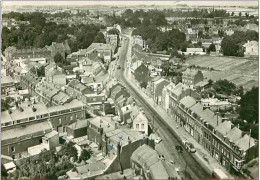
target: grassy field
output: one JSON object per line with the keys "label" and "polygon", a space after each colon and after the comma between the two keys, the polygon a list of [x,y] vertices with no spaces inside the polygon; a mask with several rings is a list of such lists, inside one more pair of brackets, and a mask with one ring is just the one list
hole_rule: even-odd
{"label": "grassy field", "polygon": [[215,81],[221,79],[226,79],[233,82],[234,83],[239,86],[241,85],[242,86],[247,90],[251,89],[254,86],[258,86],[258,60],[249,60],[245,58],[230,57],[216,56],[197,56],[195,57],[190,57],[187,61],[188,65],[193,65],[205,68],[212,68],[215,70],[211,71],[207,70],[203,70],[203,74],[207,79],[211,79]]}

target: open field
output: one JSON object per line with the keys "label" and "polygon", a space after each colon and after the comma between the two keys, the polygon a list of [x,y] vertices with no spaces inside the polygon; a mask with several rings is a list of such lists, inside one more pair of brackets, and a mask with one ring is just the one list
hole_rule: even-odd
{"label": "open field", "polygon": [[221,79],[226,79],[234,83],[239,86],[242,86],[247,90],[251,89],[254,86],[258,86],[258,60],[249,60],[245,58],[232,57],[214,56],[195,56],[197,57],[192,57],[187,60],[188,65],[193,65],[205,68],[212,68],[215,70],[211,71],[207,70],[203,70],[203,72],[204,76],[208,79],[212,79],[214,81]]}

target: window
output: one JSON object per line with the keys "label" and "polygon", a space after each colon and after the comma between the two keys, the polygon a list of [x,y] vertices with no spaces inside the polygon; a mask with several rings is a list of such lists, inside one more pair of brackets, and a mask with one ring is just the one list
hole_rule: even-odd
{"label": "window", "polygon": [[34,120],[36,118],[34,117],[29,117],[29,120]]}
{"label": "window", "polygon": [[61,118],[59,118],[59,124],[61,124]]}
{"label": "window", "polygon": [[217,160],[219,157],[218,152],[215,151],[215,154],[214,156]]}
{"label": "window", "polygon": [[71,114],[70,119],[71,120],[73,120],[73,116]]}
{"label": "window", "polygon": [[141,129],[144,129],[144,124],[141,124]]}
{"label": "window", "polygon": [[136,129],[139,129],[139,124],[136,124]]}
{"label": "window", "polygon": [[66,132],[66,127],[63,127],[63,132]]}
{"label": "window", "polygon": [[20,122],[20,120],[17,120],[17,124],[21,123]]}
{"label": "window", "polygon": [[11,146],[11,152],[15,152],[15,147],[13,146]]}

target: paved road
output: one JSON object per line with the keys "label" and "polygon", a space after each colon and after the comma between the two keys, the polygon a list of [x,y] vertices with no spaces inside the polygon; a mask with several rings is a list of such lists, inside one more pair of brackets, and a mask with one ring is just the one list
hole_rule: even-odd
{"label": "paved road", "polygon": [[[180,154],[175,150],[175,146],[180,144],[180,140],[176,138],[177,136],[173,130],[169,127],[159,115],[152,107],[153,105],[147,103],[145,99],[141,96],[139,94],[136,89],[131,86],[126,78],[125,78],[123,69],[116,69],[114,74],[117,79],[128,89],[131,94],[143,108],[143,109],[147,115],[148,119],[153,122],[156,129],[157,127],[157,134],[164,140],[160,144],[156,145],[156,149],[160,153],[164,155],[167,160],[171,160],[175,162],[175,164],[172,168],[180,167],[180,170],[184,172],[186,164],[187,162],[187,167],[186,172],[187,170],[186,179],[205,179],[205,177],[209,177],[210,175],[196,161],[192,154],[184,150],[182,154]],[[120,54],[119,59],[119,63],[121,67],[127,67],[125,66],[127,59],[127,51],[129,47],[129,39],[127,38],[123,43]],[[182,177],[186,177],[183,174]]]}

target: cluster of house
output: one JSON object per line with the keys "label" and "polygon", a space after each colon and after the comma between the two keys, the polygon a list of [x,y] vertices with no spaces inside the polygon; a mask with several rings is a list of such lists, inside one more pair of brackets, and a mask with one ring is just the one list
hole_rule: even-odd
{"label": "cluster of house", "polygon": [[[159,172],[163,172],[162,177],[168,177],[172,176],[172,172],[167,172],[164,166],[154,148],[154,139],[148,139],[149,124],[147,118],[143,111],[136,105],[133,99],[123,86],[113,79],[112,81],[106,83],[105,90],[112,107],[102,116],[96,116],[92,118],[86,119],[86,113],[90,111],[87,105],[76,97],[69,97],[70,93],[66,94],[67,91],[60,90],[58,85],[53,84],[47,80],[39,82],[34,89],[34,98],[28,99],[18,102],[15,107],[1,113],[2,137],[1,141],[2,157],[6,162],[9,156],[18,161],[30,156],[36,155],[44,150],[59,149],[59,137],[61,136],[67,140],[74,142],[79,156],[84,148],[90,148],[93,152],[92,158],[85,163],[81,164],[76,167],[76,171],[71,171],[67,172],[68,178],[74,178],[87,179],[97,177],[110,176],[114,177],[116,172],[129,172],[129,176],[134,177],[149,177],[153,179],[157,177]],[[73,88],[69,90],[73,85],[78,90],[88,91],[77,82],[71,81],[68,85],[68,90],[73,92]],[[143,160],[137,160],[136,157],[141,156],[145,150],[152,156]],[[148,166],[144,165],[146,161],[154,161]],[[10,161],[7,162],[6,167],[10,166]],[[120,176],[123,173],[118,173],[116,177]]]}
{"label": "cluster of house", "polygon": [[94,24],[105,25],[105,21],[101,18],[97,18],[90,16],[83,16],[85,17],[79,16],[81,17],[75,16],[72,16],[68,17],[62,17],[64,18],[58,17],[46,17],[46,22],[53,22],[57,24],[67,24],[71,26],[72,24],[76,25],[83,24]]}
{"label": "cluster of house", "polygon": [[[72,53],[65,43],[54,43],[50,46],[39,49],[32,49],[18,50],[13,47],[6,48],[4,60],[5,68],[6,72],[1,81],[3,98],[12,97],[13,101],[9,104],[11,107],[1,113],[2,137],[1,141],[2,159],[7,170],[15,169],[15,164],[31,156],[35,156],[45,150],[49,150],[54,149],[59,152],[60,146],[60,138],[74,142],[76,148],[79,156],[84,148],[90,148],[94,153],[89,161],[77,166],[76,171],[71,171],[67,172],[68,178],[74,178],[87,179],[100,176],[115,176],[115,173],[122,174],[117,172],[129,172],[131,177],[148,177],[155,178],[158,173],[157,167],[164,170],[164,177],[171,177],[167,173],[158,155],[153,157],[153,161],[156,162],[156,166],[151,164],[148,168],[141,162],[135,160],[134,156],[139,154],[140,149],[146,148],[151,154],[155,155],[154,144],[154,139],[148,139],[149,131],[149,125],[147,117],[140,107],[137,106],[134,100],[127,91],[125,87],[120,84],[115,80],[109,79],[104,65],[108,65],[114,55],[114,50],[117,42],[114,36],[105,34],[108,44],[97,43],[93,43],[86,49]],[[60,53],[65,58],[65,53],[69,55],[66,58],[72,66],[70,70],[58,66],[53,60],[56,53]],[[31,71],[32,67],[38,69],[44,65],[45,77],[39,77]],[[147,168],[151,171],[147,176]],[[17,68],[21,68],[22,72],[17,71]],[[119,28],[117,25],[112,28]],[[89,115],[93,117],[87,119]]]}
{"label": "cluster of house", "polygon": [[[222,22],[225,24],[219,25],[212,25],[213,18],[211,22],[209,18],[207,26],[206,24],[191,25],[190,22],[181,18],[179,23],[176,25],[169,26],[163,27],[158,27],[158,29],[164,32],[165,31],[169,31],[173,29],[178,29],[186,34],[186,39],[187,41],[191,40],[192,44],[196,44],[201,41],[203,47],[207,50],[212,43],[214,44],[216,49],[216,53],[219,53],[221,50],[221,46],[222,38],[218,37],[219,31],[223,31],[226,35],[231,36],[236,31],[254,31],[258,32],[258,28],[259,28],[257,24],[248,23],[244,26],[238,26],[235,24],[228,25],[227,23],[232,19]],[[253,41],[246,43],[242,46],[245,47],[245,56],[257,56],[258,54],[258,42],[254,41]],[[203,51],[203,48],[187,48],[186,52],[178,52],[185,55],[205,55],[207,51]],[[212,38],[208,39],[203,39],[199,38],[199,32],[202,32],[202,34],[207,34]]]}
{"label": "cluster of house", "polygon": [[10,30],[12,27],[19,28],[19,27],[21,24],[28,25],[29,23],[29,21],[16,21],[16,20],[12,18],[10,19],[6,18],[2,18],[2,26],[5,27],[6,27]]}
{"label": "cluster of house", "polygon": [[[140,58],[137,62],[140,61],[139,65],[133,72],[131,66],[130,68],[132,75],[139,86],[144,82],[146,82],[147,86],[145,90],[146,94],[153,98],[154,102],[159,105],[177,121],[191,136],[215,158],[225,167],[229,170],[233,169],[234,170],[240,171],[244,164],[257,157],[258,158],[257,141],[251,137],[249,133],[245,133],[233,125],[229,118],[218,115],[218,111],[221,109],[233,108],[234,105],[232,100],[229,101],[225,100],[220,100],[216,98],[210,98],[202,99],[200,95],[196,92],[195,87],[205,87],[208,83],[204,78],[202,71],[187,68],[182,74],[182,83],[176,84],[159,76],[151,77],[151,73],[145,59]],[[136,53],[133,54],[133,59],[136,58]],[[136,63],[134,60],[132,65]]]}

